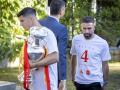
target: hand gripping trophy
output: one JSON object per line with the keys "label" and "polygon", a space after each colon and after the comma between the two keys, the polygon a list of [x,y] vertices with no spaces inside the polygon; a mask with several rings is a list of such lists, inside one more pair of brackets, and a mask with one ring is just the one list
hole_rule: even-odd
{"label": "hand gripping trophy", "polygon": [[[31,28],[30,29],[30,33],[28,39],[26,37],[22,36],[17,36],[17,38],[22,39],[24,39],[27,44],[27,47],[26,48],[24,46],[24,48],[23,52],[24,50],[24,56],[23,54],[24,60],[24,70],[20,75],[19,73],[18,79],[22,82],[24,82],[26,75],[25,76],[26,72],[26,68],[29,63],[30,62],[34,62],[32,63],[37,62],[38,62],[38,61],[43,59],[46,55],[47,54],[47,50],[45,46],[46,46],[46,41],[47,31],[43,29],[45,28],[37,27],[33,27]],[[30,80],[27,82],[32,83],[32,76],[31,71],[30,69],[29,78],[26,79]],[[26,55],[27,55],[28,60],[28,63],[25,62],[27,61],[27,60],[25,60]],[[35,69],[31,69],[33,70],[37,70],[40,68],[33,68]],[[25,50],[26,49],[26,51],[26,52],[25,54]],[[29,69],[31,67],[28,67],[28,68]]]}
{"label": "hand gripping trophy", "polygon": [[45,48],[46,42],[45,38],[47,35],[47,33],[44,29],[43,27],[41,30],[41,27],[32,27],[30,30],[30,35],[28,39],[28,52],[29,60],[32,62],[36,62],[44,58],[45,52]]}

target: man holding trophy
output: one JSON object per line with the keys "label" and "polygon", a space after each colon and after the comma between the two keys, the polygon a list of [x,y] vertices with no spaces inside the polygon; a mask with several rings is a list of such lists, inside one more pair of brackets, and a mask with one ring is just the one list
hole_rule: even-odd
{"label": "man holding trophy", "polygon": [[47,28],[40,25],[36,17],[36,13],[35,9],[29,7],[25,7],[27,8],[22,9],[17,15],[20,21],[21,26],[26,30],[29,30],[30,33],[28,38],[25,40],[26,44],[25,42],[26,47],[24,47],[24,81],[24,86],[25,90],[29,90],[28,84],[26,87],[26,83],[25,81],[29,78],[28,75],[29,74],[31,73],[32,77],[32,80],[33,90],[57,90],[58,77],[57,76],[57,69],[58,55],[58,51],[57,42],[55,37],[52,31]]}

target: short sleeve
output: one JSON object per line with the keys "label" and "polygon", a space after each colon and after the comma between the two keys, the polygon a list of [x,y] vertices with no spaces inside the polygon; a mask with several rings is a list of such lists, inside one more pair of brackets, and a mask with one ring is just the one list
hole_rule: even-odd
{"label": "short sleeve", "polygon": [[111,59],[111,57],[108,44],[106,41],[105,43],[102,50],[101,55],[102,62],[103,61],[107,61]]}
{"label": "short sleeve", "polygon": [[71,55],[76,55],[75,43],[75,39],[73,37],[72,42],[72,44],[70,52]]}
{"label": "short sleeve", "polygon": [[58,52],[57,42],[55,36],[52,31],[51,32],[48,28],[48,36],[46,38],[46,46],[48,50],[48,54],[52,53],[53,52]]}

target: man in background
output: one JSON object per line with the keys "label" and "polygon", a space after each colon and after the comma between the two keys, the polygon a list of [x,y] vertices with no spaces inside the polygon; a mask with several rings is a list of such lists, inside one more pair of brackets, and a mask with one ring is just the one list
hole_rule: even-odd
{"label": "man in background", "polygon": [[[33,86],[33,90],[58,90],[57,85],[58,87],[57,81],[58,83],[57,69],[58,55],[58,51],[57,42],[55,37],[52,31],[45,27],[41,26],[36,17],[36,13],[35,9],[34,9],[30,7],[25,7],[27,8],[22,9],[17,15],[19,19],[21,25],[25,30],[29,30],[30,34],[27,40],[27,50],[28,56],[25,56],[29,59],[30,64],[30,68],[33,70],[31,71],[33,80],[32,81]],[[42,59],[40,58],[35,59],[36,57],[35,55],[34,59],[33,57],[34,62],[31,62],[30,59],[32,59],[30,56],[31,53],[37,55],[37,56],[41,54],[41,48],[42,48],[40,44],[41,44],[38,40],[39,39],[34,37],[36,36],[31,34],[36,34],[38,35],[45,36],[43,40],[41,41],[44,41],[42,46],[46,48],[46,56],[43,58]],[[29,90],[28,88],[24,90]],[[45,33],[45,34],[43,33],[44,31]],[[26,64],[27,63],[23,64],[26,65]],[[38,33],[35,33],[36,32]],[[37,43],[36,41],[37,40]]]}
{"label": "man in background", "polygon": [[77,90],[101,90],[105,88],[108,83],[108,79],[109,69],[108,62],[111,58],[109,50],[109,47],[107,41],[103,39],[94,33],[95,29],[95,22],[93,17],[87,16],[88,17],[84,17],[82,20],[81,26],[82,34],[78,35],[75,36],[72,41],[72,45],[70,53],[71,53],[71,64],[72,72],[71,70],[72,75],[72,79],[75,85],[76,89]]}
{"label": "man in background", "polygon": [[55,34],[57,41],[58,48],[59,52],[59,56],[58,69],[58,81],[59,79],[58,84],[59,84],[58,86],[59,90],[65,90],[66,88],[66,71],[67,67],[66,64],[67,64],[66,60],[66,56],[67,42],[67,36],[68,38],[67,33],[67,29],[63,24],[59,23],[59,19],[63,17],[65,12],[65,2],[62,0],[52,0],[51,4],[50,5],[50,16],[48,16],[48,17],[44,19],[39,21],[41,25],[42,25],[50,29]]}

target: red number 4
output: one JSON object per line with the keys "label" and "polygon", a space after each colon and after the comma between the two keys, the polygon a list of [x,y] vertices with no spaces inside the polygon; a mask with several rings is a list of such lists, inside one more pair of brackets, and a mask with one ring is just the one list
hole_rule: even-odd
{"label": "red number 4", "polygon": [[85,50],[81,57],[81,59],[85,60],[83,61],[86,62],[88,61],[88,50]]}

